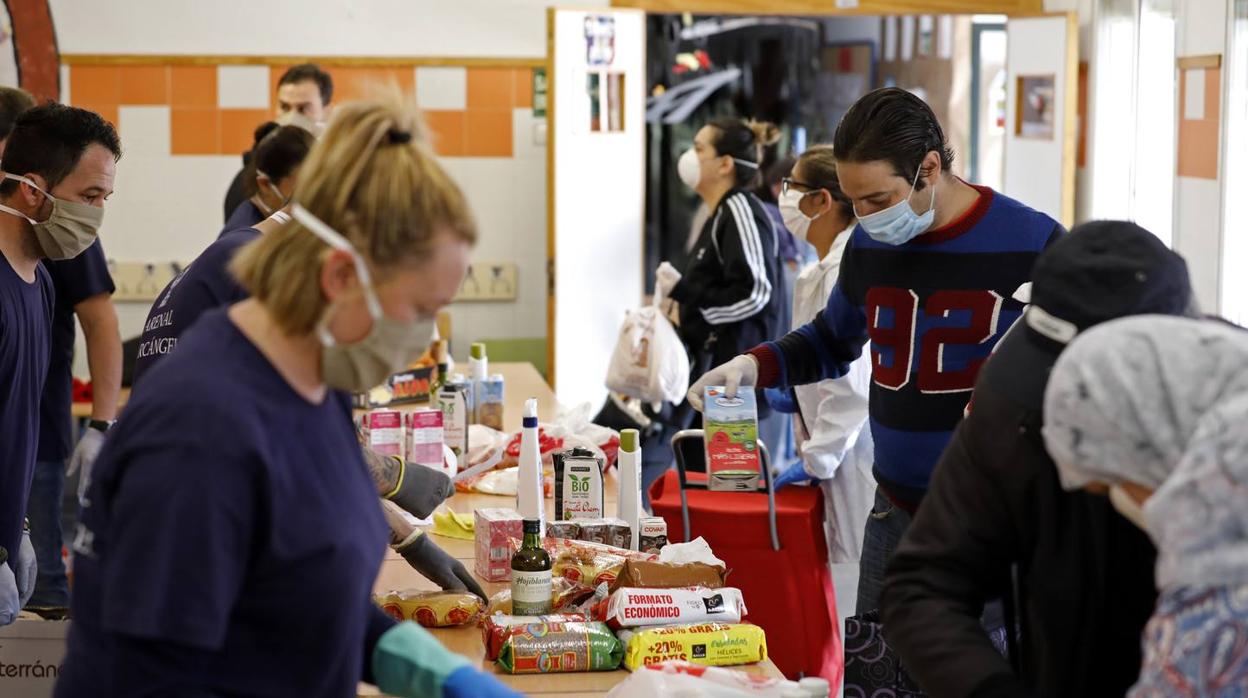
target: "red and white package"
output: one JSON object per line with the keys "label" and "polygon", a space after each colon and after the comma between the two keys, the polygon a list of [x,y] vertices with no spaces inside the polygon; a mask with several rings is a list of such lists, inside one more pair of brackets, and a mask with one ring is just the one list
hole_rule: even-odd
{"label": "red and white package", "polygon": [[512,556],[511,541],[522,537],[522,518],[519,513],[512,509],[498,508],[477,508],[474,513],[475,570],[478,576],[488,581],[499,582],[509,580],[511,571],[510,562]]}
{"label": "red and white package", "polygon": [[365,416],[366,421],[367,445],[373,451],[381,455],[405,457],[405,443],[402,414],[394,410],[372,410]]}
{"label": "red and white package", "polygon": [[443,414],[440,410],[426,409],[412,412],[405,416],[406,428],[407,460],[437,470],[444,470],[444,458],[443,451],[444,435]]}
{"label": "red and white package", "polygon": [[696,588],[692,589],[647,589],[624,587],[613,592],[607,601],[605,621],[614,629],[713,621],[727,623],[739,623],[746,615],[747,611],[740,591],[736,588],[726,587],[719,589]]}

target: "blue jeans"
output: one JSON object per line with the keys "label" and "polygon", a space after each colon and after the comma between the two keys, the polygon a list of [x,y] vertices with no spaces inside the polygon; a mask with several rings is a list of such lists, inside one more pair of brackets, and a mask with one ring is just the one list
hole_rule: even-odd
{"label": "blue jeans", "polygon": [[34,471],[28,505],[28,516],[31,528],[31,540],[35,553],[38,567],[35,591],[26,606],[32,608],[61,608],[69,606],[69,591],[65,565],[62,557],[63,535],[61,514],[65,483],[65,461],[38,461]]}
{"label": "blue jeans", "polygon": [[857,597],[856,614],[862,614],[879,608],[879,602],[885,577],[886,566],[911,522],[910,514],[892,504],[877,487],[874,504],[865,527]]}

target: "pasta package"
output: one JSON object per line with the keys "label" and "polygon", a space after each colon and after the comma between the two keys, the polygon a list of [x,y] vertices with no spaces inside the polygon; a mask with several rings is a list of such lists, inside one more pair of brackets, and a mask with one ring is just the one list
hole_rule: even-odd
{"label": "pasta package", "polygon": [[571,629],[545,631],[541,628],[527,629],[506,639],[499,653],[498,666],[503,671],[514,674],[529,674],[598,671],[611,671],[618,668],[623,656],[623,645],[606,625],[600,622],[573,623]]}
{"label": "pasta package", "polygon": [[625,628],[703,622],[738,623],[747,614],[741,593],[738,589],[730,587],[718,589],[644,589],[623,587],[613,592],[607,601],[605,617],[607,623],[614,628]]}
{"label": "pasta package", "polygon": [[512,636],[527,633],[534,635],[542,635],[555,631],[575,629],[574,624],[584,623],[587,619],[584,614],[556,614],[539,616],[521,616],[499,615],[487,616],[482,625],[482,635],[487,658],[496,661],[506,640]]}
{"label": "pasta package", "polygon": [[438,628],[462,625],[475,621],[484,608],[484,602],[474,594],[466,592],[432,591],[410,591],[393,591],[374,597],[375,602],[389,615],[399,621],[412,620],[427,628]]}
{"label": "pasta package", "polygon": [[615,587],[650,588],[663,588],[702,587],[714,589],[724,587],[725,572],[723,568],[699,562],[683,563],[671,563],[628,560],[624,565],[615,582]]}
{"label": "pasta package", "polygon": [[767,657],[766,635],[761,627],[750,624],[703,623],[655,627],[635,630],[620,630],[619,638],[625,646],[624,665],[631,670],[672,660],[682,660],[706,666],[730,666],[764,661]]}

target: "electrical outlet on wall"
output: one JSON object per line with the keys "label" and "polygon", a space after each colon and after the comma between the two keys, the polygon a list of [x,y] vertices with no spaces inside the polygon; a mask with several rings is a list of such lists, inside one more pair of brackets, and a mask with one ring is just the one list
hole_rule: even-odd
{"label": "electrical outlet on wall", "polygon": [[141,301],[150,302],[155,300],[160,293],[186,265],[175,262],[122,262],[110,259],[107,264],[116,289],[112,299],[116,301],[128,302]]}
{"label": "electrical outlet on wall", "polygon": [[474,261],[470,265],[467,273],[454,300],[479,302],[488,301],[515,301],[517,293],[517,266],[511,262]]}

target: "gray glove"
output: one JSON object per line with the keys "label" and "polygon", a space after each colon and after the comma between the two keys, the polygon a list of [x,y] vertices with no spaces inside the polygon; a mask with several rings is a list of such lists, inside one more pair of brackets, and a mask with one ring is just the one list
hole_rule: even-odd
{"label": "gray glove", "polygon": [[20,545],[13,569],[21,604],[23,607],[28,602],[35,590],[37,574],[37,560],[28,530],[23,532]]}
{"label": "gray glove", "polygon": [[17,617],[22,605],[16,582],[15,576],[8,562],[0,563],[0,626],[5,626],[13,622]]}
{"label": "gray glove", "polygon": [[464,565],[441,549],[424,534],[418,531],[405,541],[392,547],[417,571],[444,590],[466,590],[484,599],[488,599],[484,591]]}
{"label": "gray glove", "polygon": [[437,507],[454,493],[454,486],[450,478],[444,473],[425,466],[407,461],[402,468],[401,478],[393,493],[386,497],[406,511],[421,519],[428,518]]}

